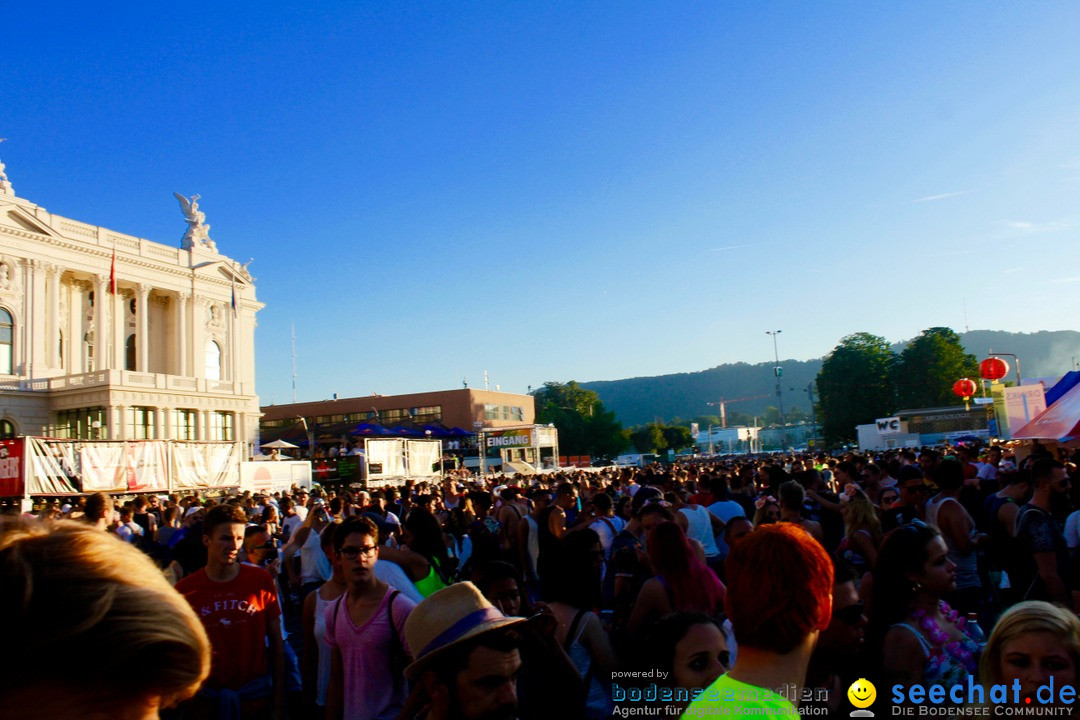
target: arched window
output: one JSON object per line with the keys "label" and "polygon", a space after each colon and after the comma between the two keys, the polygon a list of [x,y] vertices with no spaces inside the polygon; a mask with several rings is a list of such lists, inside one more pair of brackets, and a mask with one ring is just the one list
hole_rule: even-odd
{"label": "arched window", "polygon": [[14,363],[14,325],[11,313],[4,308],[0,308],[0,375],[9,375],[13,373]]}
{"label": "arched window", "polygon": [[125,370],[134,371],[137,369],[136,362],[136,338],[134,334],[127,336],[125,347]]}
{"label": "arched window", "polygon": [[8,420],[4,419],[0,419],[0,439],[11,439],[16,437],[16,430],[14,424]]}
{"label": "arched window", "polygon": [[216,341],[211,340],[207,343],[205,360],[206,370],[206,379],[211,380],[221,380],[221,349]]}

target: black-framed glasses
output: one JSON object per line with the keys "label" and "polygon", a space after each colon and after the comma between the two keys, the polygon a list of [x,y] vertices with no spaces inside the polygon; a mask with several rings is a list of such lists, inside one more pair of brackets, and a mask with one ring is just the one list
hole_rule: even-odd
{"label": "black-framed glasses", "polygon": [[373,557],[378,550],[378,546],[372,545],[370,546],[344,546],[340,549],[340,553],[346,558],[352,560],[360,556],[367,558]]}
{"label": "black-framed glasses", "polygon": [[860,601],[851,605],[833,611],[832,616],[848,625],[854,626],[860,624],[862,620],[864,611],[864,603]]}

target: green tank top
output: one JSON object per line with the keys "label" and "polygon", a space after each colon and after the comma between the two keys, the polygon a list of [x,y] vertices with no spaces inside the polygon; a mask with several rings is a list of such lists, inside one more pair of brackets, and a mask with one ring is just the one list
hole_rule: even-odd
{"label": "green tank top", "polygon": [[427,576],[420,580],[415,582],[415,586],[421,595],[426,598],[441,589],[448,586],[442,579],[436,570],[438,561],[433,558],[429,560],[429,572]]}

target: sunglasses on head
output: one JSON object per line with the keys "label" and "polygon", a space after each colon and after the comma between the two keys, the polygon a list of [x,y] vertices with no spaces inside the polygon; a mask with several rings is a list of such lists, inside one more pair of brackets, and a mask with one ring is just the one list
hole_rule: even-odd
{"label": "sunglasses on head", "polygon": [[862,621],[864,609],[864,603],[860,601],[838,610],[834,610],[832,616],[837,619],[849,625],[853,626],[858,625]]}

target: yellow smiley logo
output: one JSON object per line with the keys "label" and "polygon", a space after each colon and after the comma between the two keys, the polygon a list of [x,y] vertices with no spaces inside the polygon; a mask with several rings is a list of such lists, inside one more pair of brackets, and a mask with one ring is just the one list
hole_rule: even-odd
{"label": "yellow smiley logo", "polygon": [[863,710],[873,704],[876,698],[876,689],[873,684],[864,678],[860,678],[849,687],[847,692],[848,698],[852,705]]}

